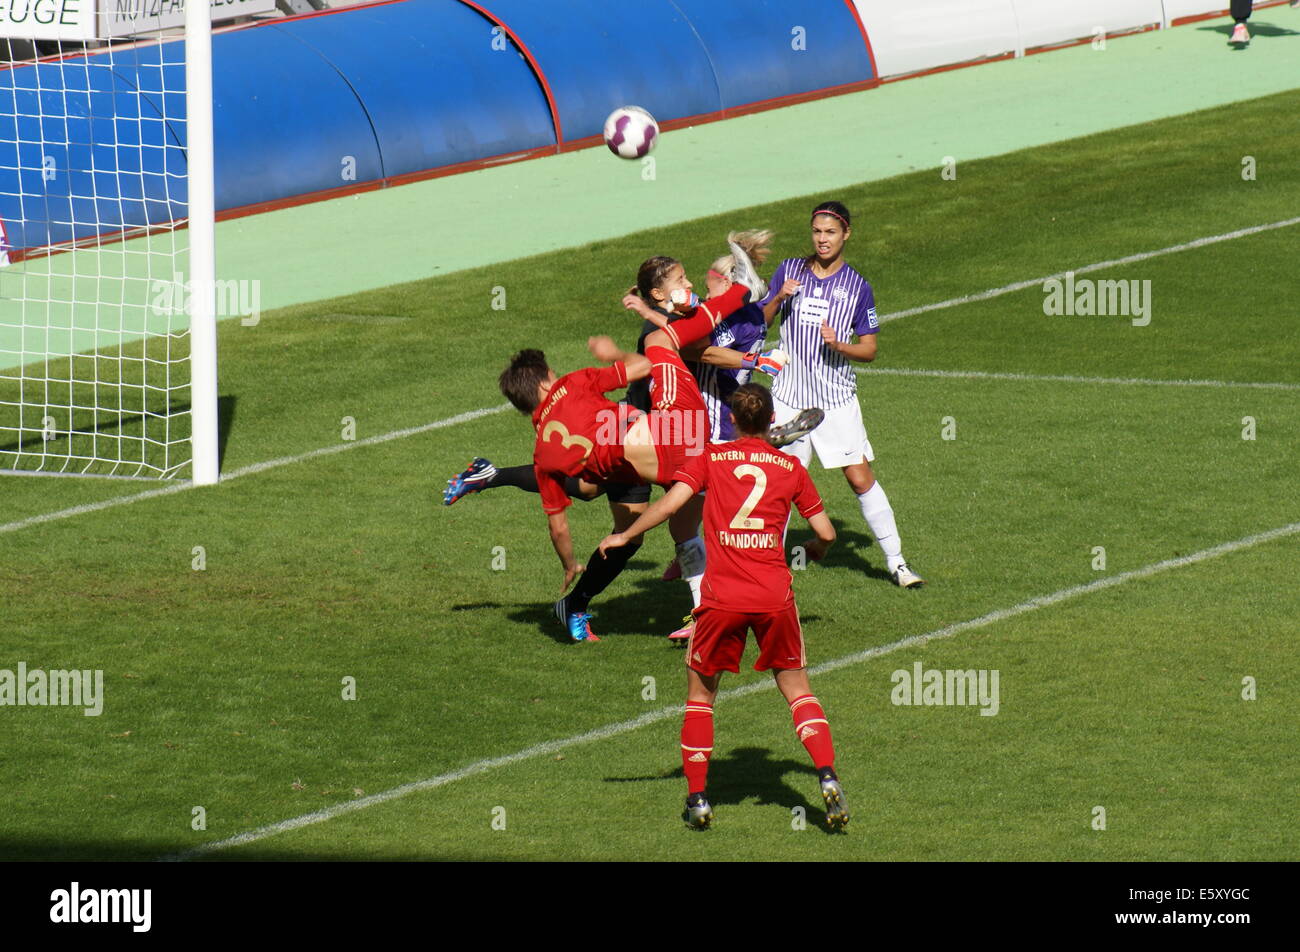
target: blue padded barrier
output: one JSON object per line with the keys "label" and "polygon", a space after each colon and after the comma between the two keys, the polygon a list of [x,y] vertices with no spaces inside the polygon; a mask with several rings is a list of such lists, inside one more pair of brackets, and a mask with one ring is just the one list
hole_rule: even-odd
{"label": "blue padded barrier", "polygon": [[670,0],[486,0],[476,2],[514,32],[534,56],[555,100],[564,142],[600,135],[607,115],[620,104],[636,104],[650,111],[659,121],[718,112],[722,104],[711,63],[692,25]]}
{"label": "blue padded barrier", "polygon": [[154,99],[137,99],[129,82],[116,72],[88,64],[84,57],[57,63],[42,63],[19,69],[0,71],[0,218],[5,222],[9,247],[36,247],[167,221],[184,215],[184,172],[184,159]]}
{"label": "blue padded barrier", "polygon": [[[314,50],[345,76],[369,114],[382,157],[382,176],[397,176],[556,144],[548,103],[528,63],[505,37],[493,37],[491,22],[457,0],[413,0],[345,13],[289,21],[265,32],[284,35]],[[320,122],[329,118],[319,106],[309,107]]]}
{"label": "blue padded barrier", "polygon": [[741,106],[873,79],[871,64],[857,21],[848,6],[838,0],[674,0],[674,5],[690,20],[706,49],[715,74],[723,109],[734,109]]}
{"label": "blue padded barrier", "polygon": [[[841,0],[427,0],[407,1],[284,20],[218,33],[213,38],[217,210],[251,209],[369,183],[381,183],[598,136],[610,110],[627,102],[645,107],[661,121],[717,116],[727,110],[874,78],[856,21]],[[108,62],[108,52],[0,71],[0,213],[10,249],[29,249],[166,222],[185,215],[184,122],[183,94],[183,74],[177,41],[113,50],[112,70],[86,64]],[[535,61],[535,68],[493,23],[512,32]],[[67,96],[68,120],[45,119],[43,142],[38,114],[58,115]]]}

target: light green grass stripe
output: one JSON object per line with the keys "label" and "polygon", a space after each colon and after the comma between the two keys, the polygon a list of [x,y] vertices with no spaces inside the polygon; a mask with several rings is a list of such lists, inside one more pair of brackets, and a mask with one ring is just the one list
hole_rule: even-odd
{"label": "light green grass stripe", "polygon": [[1300,390],[1300,384],[1280,382],[1252,382],[1208,380],[1101,377],[1021,373],[872,367],[854,367],[855,372],[863,376],[889,375],[894,376],[913,376],[962,380],[986,380],[1020,382],[1044,382],[1078,384],[1139,386],[1154,386],[1280,390],[1289,391]]}
{"label": "light green grass stripe", "polygon": [[[481,760],[450,772],[306,814],[165,857],[161,861],[185,861],[222,850],[245,845],[420,792],[435,789],[492,770],[635,731],[682,714],[685,706],[674,705],[566,738],[544,742],[507,755]],[[922,646],[1073,599],[1300,533],[1300,521],[1235,540],[1181,557],[1165,560],[1136,569],[1044,595],[955,624],[824,662],[809,669],[809,675],[817,676],[867,661],[905,648]],[[763,680],[720,692],[716,700],[732,700],[774,688],[774,682]]]}

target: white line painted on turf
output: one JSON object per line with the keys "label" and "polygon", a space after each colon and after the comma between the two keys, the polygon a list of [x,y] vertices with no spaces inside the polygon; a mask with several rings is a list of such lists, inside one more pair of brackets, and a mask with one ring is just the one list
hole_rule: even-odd
{"label": "white line painted on turf", "polygon": [[865,376],[883,375],[932,377],[955,379],[981,379],[1032,382],[1057,382],[1087,384],[1227,388],[1278,390],[1300,390],[1300,383],[1270,382],[1245,382],[1210,380],[1192,380],[1092,377],[1068,375],[1039,375],[1010,372],[959,371],[876,367],[854,367],[855,372]]}
{"label": "white line painted on turf", "polygon": [[[371,446],[467,422],[510,409],[511,404],[503,404],[495,407],[479,409],[418,426],[406,428],[354,441],[346,442],[302,453],[248,465],[222,475],[221,484],[246,476],[366,446]],[[16,531],[32,526],[104,510],[145,500],[174,494],[196,488],[195,484],[187,481],[142,492],[113,498],[31,517],[0,525],[0,534]]]}
{"label": "white line painted on turf", "polygon": [[[685,706],[675,705],[569,737],[545,742],[507,755],[478,761],[454,771],[404,785],[380,793],[349,801],[161,858],[165,861],[184,861],[222,850],[244,845],[427,790],[435,789],[491,770],[620,735],[681,715]],[[1300,533],[1300,521],[1183,556],[1154,563],[1144,567],[1053,592],[955,624],[824,662],[809,669],[809,675],[823,674],[900,650],[947,638],[1072,599]],[[771,680],[762,680],[718,693],[717,701],[729,700],[775,688]]]}
{"label": "white line painted on turf", "polygon": [[[1300,217],[1297,217],[1198,239],[1185,243],[1082,266],[1068,270],[1077,275],[1130,264],[1165,255],[1176,253],[1300,224]],[[1062,271],[1045,276],[1017,282],[981,292],[901,311],[885,314],[879,318],[880,323],[997,297],[1036,286],[1040,286],[1048,280],[1064,278],[1068,271]]]}

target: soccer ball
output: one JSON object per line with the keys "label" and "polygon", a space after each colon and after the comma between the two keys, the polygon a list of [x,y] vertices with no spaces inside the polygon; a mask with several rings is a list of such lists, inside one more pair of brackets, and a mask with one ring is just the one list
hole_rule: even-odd
{"label": "soccer ball", "polygon": [[623,159],[636,159],[645,156],[653,149],[659,134],[659,127],[653,116],[643,108],[628,105],[618,108],[609,115],[604,126],[604,138],[609,150]]}

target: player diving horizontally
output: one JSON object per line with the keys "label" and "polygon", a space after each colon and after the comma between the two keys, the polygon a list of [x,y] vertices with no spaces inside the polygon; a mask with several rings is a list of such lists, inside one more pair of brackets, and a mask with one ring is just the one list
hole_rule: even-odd
{"label": "player diving horizontally", "polygon": [[687,700],[680,744],[688,791],[684,818],[693,828],[707,828],[714,818],[705,789],[714,740],[713,707],[723,670],[738,673],[748,631],[753,630],[761,651],[754,670],[770,670],[790,709],[796,733],[817,769],[830,827],[843,827],[849,820],[848,806],[834,769],[834,751],[828,720],[809,684],[802,631],[791,586],[792,575],[785,562],[783,538],[792,503],[809,522],[817,537],[804,545],[809,556],[820,561],[836,535],[808,473],[796,458],[773,448],[762,437],[774,415],[770,391],[750,383],[736,390],[731,403],[738,439],[710,445],[703,453],[683,460],[671,489],[623,532],[610,535],[599,546],[600,554],[612,559],[636,537],[668,519],[706,492],[703,512],[707,557],[702,604],[695,610],[696,624],[687,647]]}
{"label": "player diving horizontally", "polygon": [[[537,435],[533,460],[543,507],[547,515],[552,542],[565,572],[562,592],[584,569],[575,558],[565,510],[571,503],[563,485],[567,477],[578,476],[588,482],[658,483],[664,486],[686,452],[702,452],[707,428],[707,411],[694,382],[678,356],[678,347],[706,336],[721,320],[744,304],[750,290],[739,283],[720,298],[698,305],[688,318],[671,325],[634,295],[625,296],[624,303],[663,325],[646,339],[646,355],[624,353],[606,336],[588,340],[594,356],[611,367],[583,369],[559,378],[549,367],[541,351],[527,350],[516,354],[500,379],[501,390],[516,408],[531,415]],[[654,409],[648,414],[624,404],[614,404],[604,394],[651,375]],[[597,590],[610,583],[635,550],[635,546],[620,558],[592,563]],[[585,612],[566,612],[569,632],[576,641],[590,640],[590,616]],[[704,565],[691,562],[682,573],[698,584]],[[677,294],[684,307],[688,295]]]}
{"label": "player diving horizontally", "polygon": [[[653,402],[658,414],[645,418],[656,437],[680,450],[688,446],[699,452],[705,439],[716,431],[711,420],[706,424],[698,389],[677,356],[677,346],[710,331],[703,323],[686,337],[677,337],[687,318],[679,318],[669,334],[663,330],[673,310],[697,313],[687,300],[691,288],[678,261],[662,257],[649,259],[640,270],[637,283],[643,297],[625,296],[624,305],[647,318],[649,330],[640,341],[647,353],[662,352],[654,373],[642,367],[630,375],[601,378],[606,391],[649,377],[656,383]],[[571,437],[568,442],[543,439],[540,427],[534,466],[497,469],[481,458],[450,482],[443,501],[448,505],[466,493],[507,484],[543,493],[543,506],[554,526],[570,498],[591,498],[607,486],[616,531],[627,527],[646,506],[649,482],[660,481],[654,470],[637,473],[633,465],[610,466],[603,448],[587,466],[592,450],[584,447],[557,462],[547,489],[542,464],[544,455],[556,456],[555,445],[565,452],[580,444]],[[715,335],[742,304],[747,289],[762,293],[763,286],[746,254],[746,246],[765,245],[770,233],[741,233],[724,263],[728,276],[709,277],[714,296],[698,309],[710,313]],[[637,547],[631,545],[621,559],[592,560],[571,593],[556,603],[557,614],[575,640],[599,640],[591,633],[588,603],[618,575]],[[534,412],[547,389],[535,395],[531,391],[551,374],[540,351],[524,351],[502,375],[502,390],[523,412]],[[697,537],[699,506],[673,520],[674,538],[690,569],[685,573],[698,605],[698,585],[702,572],[703,545]],[[780,368],[780,354],[752,351],[747,354],[711,346],[703,358],[722,367],[757,368],[773,374]],[[633,434],[639,414],[625,405],[615,405],[597,391],[592,408],[608,426],[605,440]],[[797,439],[820,421],[821,411],[810,411],[768,437],[783,442]],[[608,341],[603,360],[624,356]],[[561,556],[566,569],[566,587],[573,577],[570,564]],[[578,437],[595,447],[599,434]],[[638,499],[633,495],[639,487],[646,492]],[[572,426],[561,421],[567,433]],[[673,305],[674,296],[684,303]],[[646,452],[636,448],[630,455]]]}

